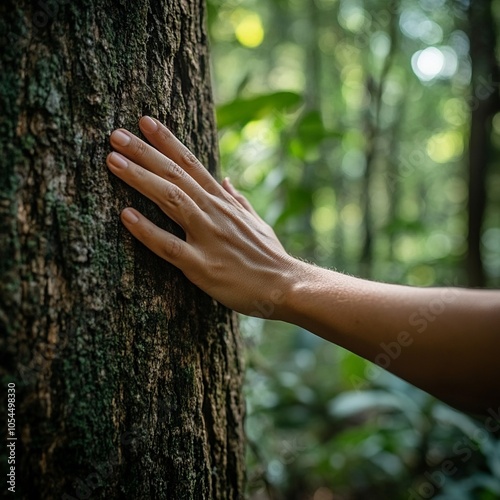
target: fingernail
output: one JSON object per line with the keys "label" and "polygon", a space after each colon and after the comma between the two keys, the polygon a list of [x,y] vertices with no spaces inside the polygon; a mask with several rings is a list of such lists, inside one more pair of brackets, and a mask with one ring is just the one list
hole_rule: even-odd
{"label": "fingernail", "polygon": [[134,224],[138,222],[140,220],[139,219],[131,210],[125,209],[126,210],[122,211],[122,218],[127,222],[131,224]]}
{"label": "fingernail", "polygon": [[110,154],[109,160],[112,165],[113,166],[117,168],[124,169],[128,167],[128,163],[125,158],[121,155],[115,152],[114,152]]}
{"label": "fingernail", "polygon": [[145,116],[141,119],[140,123],[141,127],[145,132],[152,133],[156,131],[158,127],[157,123],[151,118],[149,116]]}
{"label": "fingernail", "polygon": [[117,130],[113,132],[111,138],[112,136],[113,142],[114,142],[120,146],[126,146],[130,143],[131,139],[129,135],[119,130]]}

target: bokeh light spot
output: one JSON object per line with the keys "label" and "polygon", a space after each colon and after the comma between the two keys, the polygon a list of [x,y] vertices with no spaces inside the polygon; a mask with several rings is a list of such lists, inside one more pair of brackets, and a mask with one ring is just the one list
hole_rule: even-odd
{"label": "bokeh light spot", "polygon": [[245,11],[243,15],[241,15],[241,10],[239,10],[240,15],[236,16],[233,19],[235,27],[235,35],[238,41],[245,47],[254,48],[259,46],[263,42],[264,36],[264,28],[260,17],[257,13]]}
{"label": "bokeh light spot", "polygon": [[427,153],[431,159],[437,163],[445,163],[458,158],[462,155],[464,148],[462,134],[457,131],[446,131],[434,135],[427,141]]}

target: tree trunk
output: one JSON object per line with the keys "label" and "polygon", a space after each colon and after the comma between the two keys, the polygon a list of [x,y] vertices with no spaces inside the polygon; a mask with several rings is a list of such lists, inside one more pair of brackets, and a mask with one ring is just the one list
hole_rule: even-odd
{"label": "tree trunk", "polygon": [[470,99],[471,113],[471,124],[469,142],[469,189],[468,212],[468,240],[467,265],[468,285],[474,287],[483,287],[486,283],[481,251],[481,243],[482,227],[486,205],[486,189],[488,166],[490,161],[491,145],[491,128],[493,115],[500,109],[498,86],[500,73],[495,53],[496,42],[495,23],[493,14],[491,10],[491,2],[485,2],[473,0],[469,8],[469,27],[470,51],[472,70],[472,94]]}
{"label": "tree trunk", "polygon": [[109,173],[105,165],[110,131],[121,126],[137,133],[140,115],[150,114],[165,122],[213,173],[216,169],[217,151],[202,0],[68,1],[8,1],[1,2],[0,145],[2,168],[0,175],[1,247],[0,276],[3,409],[8,387],[15,385],[15,427],[9,426],[15,447],[15,491],[21,498],[163,498],[180,499],[239,498],[243,497],[244,463],[242,364],[236,317],[188,282],[181,273],[134,240],[118,219],[120,209],[132,204],[159,225],[181,235],[181,231],[158,208]]}
{"label": "tree trunk", "polygon": [[362,200],[360,204],[363,211],[363,240],[360,258],[360,275],[365,278],[370,279],[373,273],[373,267],[376,231],[376,223],[373,202],[373,182],[379,146],[384,126],[381,119],[381,111],[383,103],[383,96],[389,72],[393,64],[397,41],[397,18],[398,6],[396,0],[390,0],[389,5],[390,19],[387,33],[390,40],[390,49],[384,61],[380,76],[376,82],[371,75],[367,76],[365,84],[365,94],[366,108],[363,114],[363,127],[366,138],[365,153],[365,170],[361,185]]}

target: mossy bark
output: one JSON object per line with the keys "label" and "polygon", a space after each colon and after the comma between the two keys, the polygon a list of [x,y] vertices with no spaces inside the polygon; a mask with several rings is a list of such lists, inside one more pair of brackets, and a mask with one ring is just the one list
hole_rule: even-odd
{"label": "mossy bark", "polygon": [[8,381],[16,383],[16,493],[24,498],[241,498],[244,492],[242,369],[237,327],[234,315],[189,283],[178,270],[161,260],[131,237],[118,219],[120,209],[131,204],[161,226],[179,234],[183,233],[155,206],[109,173],[105,165],[111,130],[123,126],[138,134],[137,121],[144,113],[160,118],[214,172],[217,166],[216,141],[202,0],[65,1],[3,1],[1,5],[0,138],[1,169],[0,176],[0,275],[2,366],[2,398],[6,397]]}

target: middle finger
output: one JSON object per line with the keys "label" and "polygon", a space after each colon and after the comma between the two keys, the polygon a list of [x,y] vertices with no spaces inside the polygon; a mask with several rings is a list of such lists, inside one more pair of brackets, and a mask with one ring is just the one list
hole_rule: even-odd
{"label": "middle finger", "polygon": [[199,200],[203,198],[204,191],[194,179],[183,169],[172,160],[125,129],[117,129],[111,135],[110,140],[112,147],[134,162],[160,177],[176,185],[194,200]]}
{"label": "middle finger", "polygon": [[164,179],[152,172],[129,160],[119,153],[113,152],[108,155],[107,160],[107,164],[111,171],[121,179],[157,204],[167,215],[180,225],[187,233],[189,226],[195,230],[206,216],[193,200],[179,187],[175,184]]}

